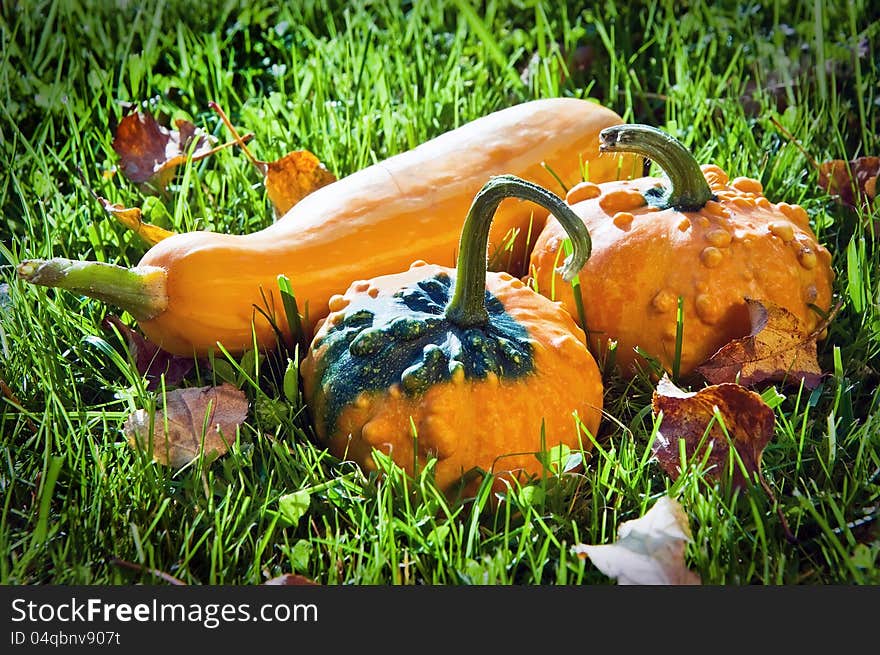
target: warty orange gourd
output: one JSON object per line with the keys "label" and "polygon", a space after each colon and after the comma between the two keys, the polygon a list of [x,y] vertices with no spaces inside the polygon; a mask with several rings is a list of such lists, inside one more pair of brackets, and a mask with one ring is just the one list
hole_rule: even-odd
{"label": "warty orange gourd", "polygon": [[500,202],[511,195],[544,205],[570,233],[574,252],[559,275],[568,280],[589,254],[589,233],[578,217],[554,194],[511,175],[492,178],[475,198],[463,226],[457,269],[417,261],[409,270],[357,282],[330,302],[329,316],[321,323],[301,368],[304,394],[319,438],[335,455],[356,461],[367,470],[375,469],[373,449],[381,450],[411,475],[435,459],[434,480],[444,492],[455,491],[469,472],[485,472],[522,481],[541,473],[540,452],[558,445],[589,449],[600,424],[604,387],[595,361],[588,351],[584,333],[562,307],[528,288],[521,280],[506,273],[486,273],[487,243],[493,213]]}
{"label": "warty orange gourd", "polygon": [[[627,375],[645,363],[636,348],[657,359],[668,372],[689,373],[729,341],[748,335],[751,328],[746,298],[767,301],[787,309],[801,322],[805,336],[817,328],[830,308],[834,275],[829,251],[819,243],[802,206],[768,201],[758,180],[747,177],[729,178],[723,170],[712,164],[700,166],[683,144],[658,129],[641,125],[616,125],[601,132],[602,152],[637,152],[657,163],[669,180],[647,177],[599,184],[584,182],[570,189],[566,200],[589,228],[593,241],[593,253],[579,278],[582,306],[593,353],[602,358],[609,341],[616,342],[615,363]],[[580,321],[578,305],[571,285],[562,283],[554,269],[566,236],[562,227],[552,216],[537,239],[529,267],[540,292],[554,296]],[[683,317],[679,337],[679,298]]]}

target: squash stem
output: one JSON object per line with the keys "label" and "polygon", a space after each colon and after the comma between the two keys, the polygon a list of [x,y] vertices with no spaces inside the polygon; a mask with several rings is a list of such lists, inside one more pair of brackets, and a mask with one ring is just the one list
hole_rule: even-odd
{"label": "squash stem", "polygon": [[17,272],[19,279],[38,285],[65,289],[91,297],[113,305],[128,312],[138,320],[150,320],[165,310],[168,302],[166,285],[167,273],[162,267],[148,266],[128,268],[101,262],[72,260],[63,258],[55,258],[48,260],[24,260],[17,265]]}
{"label": "squash stem", "polygon": [[491,178],[475,196],[463,225],[460,241],[456,280],[453,295],[446,309],[446,316],[451,322],[463,327],[482,325],[488,322],[488,314],[485,305],[487,254],[490,226],[496,210],[503,200],[513,197],[533,202],[545,208],[558,219],[570,237],[573,250],[558,270],[565,281],[570,281],[586,263],[591,251],[591,238],[588,230],[583,222],[562,199],[544,188],[512,175],[499,175]]}
{"label": "squash stem", "polygon": [[656,163],[665,173],[671,186],[667,192],[658,194],[647,191],[645,197],[647,202],[662,209],[673,208],[679,211],[698,211],[710,200],[714,198],[697,161],[686,147],[672,136],[654,127],[636,124],[623,124],[606,128],[600,132],[600,152],[631,152],[643,155]]}

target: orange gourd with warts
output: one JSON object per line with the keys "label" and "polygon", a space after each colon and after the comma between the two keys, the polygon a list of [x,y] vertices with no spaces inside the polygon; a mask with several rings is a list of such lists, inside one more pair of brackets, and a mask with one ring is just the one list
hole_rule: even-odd
{"label": "orange gourd with warts", "polygon": [[[325,314],[332,293],[361,278],[400,271],[417,258],[452,266],[463,217],[483,181],[493,174],[513,173],[538,183],[555,184],[549,169],[568,182],[580,179],[580,163],[588,161],[592,179],[616,180],[620,162],[615,158],[598,158],[598,133],[602,128],[622,122],[614,112],[588,101],[558,98],[533,101],[498,111],[315,191],[268,228],[246,235],[193,232],[172,236],[153,246],[133,269],[63,259],[22,261],[18,276],[33,283],[66,288],[119,306],[133,314],[146,336],[166,351],[183,355],[208,353],[220,343],[233,354],[257,346],[273,347],[278,334],[256,307],[272,315],[282,335],[289,333],[277,279],[284,274],[290,281],[301,312],[307,313],[306,330]],[[490,236],[491,252],[499,254],[499,263],[525,269],[527,239],[542,228],[546,213],[527,201],[509,200],[502,206]],[[500,253],[512,234],[517,243],[510,253]],[[627,160],[627,175],[635,157]]]}
{"label": "orange gourd with warts", "polygon": [[[659,360],[667,371],[687,374],[731,340],[748,335],[751,327],[745,299],[764,300],[783,307],[799,318],[806,336],[819,326],[830,307],[834,275],[829,251],[819,244],[803,207],[768,201],[758,180],[743,177],[732,180],[716,165],[699,166],[687,150],[673,138],[656,129],[635,124],[610,127],[601,134],[604,152],[635,151],[653,160],[667,173],[669,190],[659,178],[648,177],[602,184],[582,183],[569,190],[566,200],[589,228],[593,241],[593,254],[584,269],[580,289],[584,317],[594,354],[604,351],[610,341],[616,341],[615,362],[623,372],[633,372],[644,363],[636,348]],[[572,286],[557,280],[553,269],[566,233],[552,217],[535,243],[530,269],[539,291],[559,299],[572,314],[581,321]],[[679,298],[683,307],[680,338],[678,314]],[[678,340],[681,352],[676,363]]]}
{"label": "orange gourd with warts", "polygon": [[597,365],[587,349],[585,335],[561,306],[538,294],[508,273],[486,273],[487,238],[494,210],[503,199],[512,195],[544,205],[570,230],[575,251],[560,274],[567,280],[589,256],[589,232],[561,199],[547,191],[510,175],[492,178],[475,198],[463,228],[457,269],[417,261],[408,271],[361,281],[331,301],[329,317],[321,323],[301,368],[304,393],[318,436],[336,456],[352,459],[367,469],[374,469],[373,450],[383,451],[410,474],[435,459],[434,480],[446,493],[457,489],[469,472],[489,471],[503,478],[515,477],[521,481],[541,473],[540,451],[562,444],[574,449],[590,449],[601,418],[603,387]]}

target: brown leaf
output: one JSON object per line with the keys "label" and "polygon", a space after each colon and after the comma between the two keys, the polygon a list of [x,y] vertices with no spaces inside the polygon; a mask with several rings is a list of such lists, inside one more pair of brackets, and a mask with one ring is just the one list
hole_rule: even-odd
{"label": "brown leaf", "polygon": [[177,166],[186,162],[190,149],[193,145],[192,160],[199,160],[215,152],[212,146],[213,138],[188,121],[180,119],[175,121],[176,130],[171,130],[161,125],[147,112],[138,111],[125,116],[118,125],[111,145],[119,157],[122,171],[130,180],[138,184],[149,184],[162,190],[170,181]]}
{"label": "brown leaf", "polygon": [[817,359],[817,337],[830,321],[830,316],[821,327],[809,334],[796,317],[784,308],[771,303],[747,298],[746,302],[750,313],[751,335],[729,342],[696,369],[710,384],[738,381],[741,385],[750,387],[766,382],[782,382],[798,384],[802,381],[806,388],[815,389],[820,382],[823,374]]}
{"label": "brown leaf", "polygon": [[840,203],[854,208],[860,205],[870,206],[876,196],[877,179],[880,174],[880,157],[866,156],[849,161],[841,160],[830,160],[820,164],[818,184],[821,188],[837,198]]}
{"label": "brown leaf", "polygon": [[314,154],[307,150],[296,150],[275,161],[266,163],[265,182],[268,196],[273,205],[276,218],[281,216],[308,194],[336,180],[336,176],[327,169]]}
{"label": "brown leaf", "polygon": [[138,208],[126,208],[119,204],[111,203],[107,200],[101,197],[97,197],[97,199],[105,210],[119,222],[128,229],[133,231],[149,245],[153,245],[166,238],[176,233],[165,229],[147,222],[143,222],[142,210]]}
{"label": "brown leaf", "polygon": [[174,355],[161,349],[155,344],[127,325],[114,315],[106,315],[102,322],[102,328],[107,331],[112,331],[114,326],[126,340],[128,348],[134,359],[136,368],[141,375],[146,378],[148,390],[156,390],[161,387],[163,375],[165,387],[172,387],[179,384],[193,369],[196,360],[191,356],[185,356]]}
{"label": "brown leaf", "polygon": [[123,428],[130,446],[149,452],[157,463],[178,468],[184,466],[200,455],[212,458],[226,453],[230,444],[235,440],[237,429],[247,416],[248,402],[244,392],[231,385],[225,383],[218,387],[204,387],[172,390],[164,395],[164,406],[158,404],[153,418],[145,409],[139,409],[130,415]]}
{"label": "brown leaf", "polygon": [[706,459],[709,474],[720,480],[728,471],[729,453],[731,443],[743,464],[735,461],[731,481],[735,487],[744,487],[746,480],[741,467],[750,475],[760,472],[762,452],[774,435],[775,417],[772,409],[762,400],[761,396],[737,384],[727,383],[705,387],[697,392],[686,392],[680,389],[664,375],[653,394],[652,409],[656,418],[662,411],[662,421],[652,448],[657,461],[669,476],[677,477],[681,471],[679,440],[684,440],[684,448],[688,461]]}
{"label": "brown leaf", "polygon": [[588,557],[602,573],[617,580],[619,585],[698,585],[702,582],[698,575],[687,568],[685,561],[685,547],[692,539],[687,516],[679,503],[668,496],[663,496],[640,518],[622,523],[618,530],[618,539],[614,544],[596,545],[577,544],[571,550],[580,557]]}
{"label": "brown leaf", "polygon": [[317,582],[305,576],[297,574],[282,574],[263,583],[263,585],[280,585],[285,586],[292,585],[296,586],[301,585],[318,585]]}

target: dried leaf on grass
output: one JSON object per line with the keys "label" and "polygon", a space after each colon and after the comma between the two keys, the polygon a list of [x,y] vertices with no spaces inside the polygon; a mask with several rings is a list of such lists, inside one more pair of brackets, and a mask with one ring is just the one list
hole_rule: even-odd
{"label": "dried leaf on grass", "polygon": [[174,387],[184,380],[194,367],[195,361],[192,356],[185,356],[174,355],[163,350],[157,345],[124,323],[116,316],[111,314],[104,317],[101,327],[106,331],[111,331],[115,328],[125,339],[137,370],[147,381],[147,390],[156,390],[161,387],[163,375],[165,387]]}
{"label": "dried leaf on grass", "polygon": [[870,208],[877,194],[877,181],[880,174],[880,157],[867,156],[849,160],[835,159],[819,163],[777,119],[770,116],[770,120],[779,131],[803,153],[818,173],[817,185],[843,205],[853,208]]}
{"label": "dried leaf on grass", "polygon": [[212,101],[209,105],[219,116],[251,162],[262,173],[269,198],[273,206],[275,217],[279,218],[306,196],[318,189],[333,182],[337,179],[313,153],[307,150],[295,150],[275,161],[268,162],[257,159],[245,145],[243,140],[221,107]]}
{"label": "dried leaf on grass", "polygon": [[96,197],[99,202],[106,211],[125,227],[134,232],[149,245],[153,245],[176,233],[143,220],[143,211],[139,208],[128,208],[116,203],[111,203],[103,197]]}
{"label": "dried leaf on grass", "polygon": [[655,417],[662,413],[662,421],[653,444],[653,453],[661,467],[674,479],[681,473],[680,441],[684,440],[684,450],[688,461],[707,459],[707,474],[717,479],[725,478],[729,470],[731,444],[737,453],[730,479],[735,488],[745,486],[747,476],[759,475],[763,450],[774,436],[775,418],[773,411],[758,394],[737,384],[725,383],[706,387],[697,392],[685,392],[664,376],[659,382],[653,395],[652,408]]}
{"label": "dried leaf on grass", "polygon": [[734,381],[748,387],[767,382],[803,383],[809,389],[815,389],[821,381],[823,374],[817,358],[817,338],[833,317],[834,311],[818,329],[808,334],[796,316],[784,308],[768,302],[746,299],[751,321],[751,332],[748,336],[729,342],[696,369],[711,385]]}
{"label": "dried leaf on grass", "polygon": [[652,508],[641,517],[621,524],[618,529],[618,540],[612,544],[596,545],[577,544],[571,550],[580,557],[588,557],[602,573],[617,580],[619,585],[700,585],[700,576],[688,569],[685,562],[685,550],[692,537],[687,516],[679,503],[666,495],[657,501]]}
{"label": "dried leaf on grass", "polygon": [[179,468],[201,455],[212,458],[225,454],[236,437],[236,431],[248,414],[248,402],[245,394],[232,385],[224,383],[218,387],[203,387],[172,390],[164,395],[164,407],[158,405],[154,417],[144,409],[137,409],[126,421],[123,429],[129,443],[132,447],[151,453],[154,460],[161,464]]}
{"label": "dried leaf on grass", "polygon": [[197,160],[206,157],[213,153],[213,138],[190,122],[180,119],[175,121],[176,129],[169,129],[159,124],[149,112],[136,111],[125,116],[118,124],[112,144],[114,150],[120,158],[120,165],[123,173],[133,182],[140,184],[150,184],[162,190],[169,183],[177,166],[186,162],[192,147],[192,159]]}
{"label": "dried leaf on grass", "polygon": [[842,160],[830,160],[819,164],[819,186],[837,199],[841,203],[849,207],[870,206],[876,197],[877,193],[877,181],[880,174],[880,157],[872,156],[867,156],[848,161]]}
{"label": "dried leaf on grass", "polygon": [[287,586],[291,585],[295,586],[304,585],[318,585],[317,582],[305,576],[297,574],[282,574],[263,583],[263,585],[278,585]]}
{"label": "dried leaf on grass", "polygon": [[265,184],[269,198],[273,205],[276,217],[280,217],[307,195],[316,190],[336,180],[336,176],[328,170],[313,153],[307,150],[296,150],[273,162],[265,162]]}

